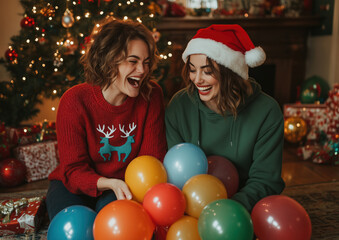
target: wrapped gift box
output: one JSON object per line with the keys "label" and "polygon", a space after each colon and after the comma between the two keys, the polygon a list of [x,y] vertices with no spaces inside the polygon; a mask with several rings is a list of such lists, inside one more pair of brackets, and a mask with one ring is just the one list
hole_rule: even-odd
{"label": "wrapped gift box", "polygon": [[27,170],[26,177],[26,181],[29,182],[44,179],[46,179],[51,172],[56,168],[59,163],[59,159],[57,147],[57,141],[53,140],[54,141],[48,141],[20,146],[14,148],[14,156],[25,164]]}
{"label": "wrapped gift box", "polygon": [[0,236],[26,233],[37,232],[44,220],[46,213],[45,201],[45,197],[35,197],[33,198],[25,198],[9,200],[4,200],[0,201],[0,209],[1,213],[0,217]]}
{"label": "wrapped gift box", "polygon": [[327,106],[324,104],[285,104],[284,107],[284,116],[285,118],[292,117],[300,117],[304,119],[307,123],[310,128],[315,127],[319,130],[322,131],[327,132],[328,124],[327,114],[328,112]]}

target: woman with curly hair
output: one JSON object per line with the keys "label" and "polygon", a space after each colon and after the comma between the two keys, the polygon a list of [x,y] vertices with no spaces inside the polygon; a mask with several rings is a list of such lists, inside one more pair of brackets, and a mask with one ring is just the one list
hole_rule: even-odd
{"label": "woman with curly hair", "polygon": [[106,204],[117,199],[131,199],[132,195],[124,180],[124,176],[127,165],[135,158],[141,155],[151,155],[162,161],[167,149],[165,133],[163,95],[160,86],[151,80],[151,75],[156,66],[158,59],[156,45],[151,33],[144,25],[130,21],[115,20],[111,19],[99,24],[93,31],[88,49],[81,59],[84,69],[84,73],[86,82],[70,88],[62,97],[59,104],[56,123],[60,164],[49,176],[50,184],[46,199],[49,216],[51,220],[58,212],[71,205],[83,205],[99,211]]}

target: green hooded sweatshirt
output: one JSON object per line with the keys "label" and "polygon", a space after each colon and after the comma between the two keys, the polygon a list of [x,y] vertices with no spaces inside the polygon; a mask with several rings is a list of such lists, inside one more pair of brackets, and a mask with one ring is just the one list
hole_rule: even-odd
{"label": "green hooded sweatshirt", "polygon": [[193,96],[189,96],[186,89],[183,89],[174,95],[166,110],[166,135],[169,150],[174,145],[185,142],[192,143],[200,147],[207,156],[216,155],[222,156],[231,161],[238,170],[239,180],[239,190],[230,198],[239,202],[250,212],[256,203],[261,199],[270,195],[280,194],[284,188],[285,184],[281,177],[284,125],[283,115],[280,107],[274,99],[262,92],[259,84],[251,80],[253,90],[253,94],[245,100],[246,101],[237,108],[238,115],[235,119],[230,112],[224,117],[211,110],[202,103],[196,89]]}

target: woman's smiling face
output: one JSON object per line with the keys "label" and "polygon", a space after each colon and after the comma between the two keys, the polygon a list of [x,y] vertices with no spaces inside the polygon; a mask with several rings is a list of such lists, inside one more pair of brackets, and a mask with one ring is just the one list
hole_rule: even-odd
{"label": "woman's smiling face", "polygon": [[200,99],[204,102],[206,106],[215,111],[217,97],[219,93],[220,87],[219,81],[215,77],[212,72],[211,66],[208,63],[206,55],[202,54],[191,54],[189,63],[190,73],[190,79],[195,85],[198,90]]}
{"label": "woman's smiling face", "polygon": [[128,53],[126,59],[118,66],[119,72],[117,79],[114,81],[114,85],[121,93],[130,97],[134,97],[138,96],[140,91],[140,87],[142,82],[150,71],[149,67],[150,63],[149,50],[147,44],[143,40],[137,39],[131,41],[128,45]]}

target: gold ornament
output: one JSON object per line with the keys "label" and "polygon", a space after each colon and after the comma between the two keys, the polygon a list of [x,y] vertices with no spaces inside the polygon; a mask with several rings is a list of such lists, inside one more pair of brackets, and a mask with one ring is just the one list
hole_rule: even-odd
{"label": "gold ornament", "polygon": [[290,117],[286,119],[284,123],[284,136],[286,140],[292,143],[297,143],[303,139],[307,133],[307,123],[302,118],[298,117]]}
{"label": "gold ornament", "polygon": [[62,18],[62,23],[63,27],[68,28],[72,27],[74,23],[75,19],[74,21],[73,13],[67,8]]}
{"label": "gold ornament", "polygon": [[40,12],[43,16],[48,17],[54,17],[55,15],[55,10],[53,6],[50,5],[46,7],[41,9]]}

